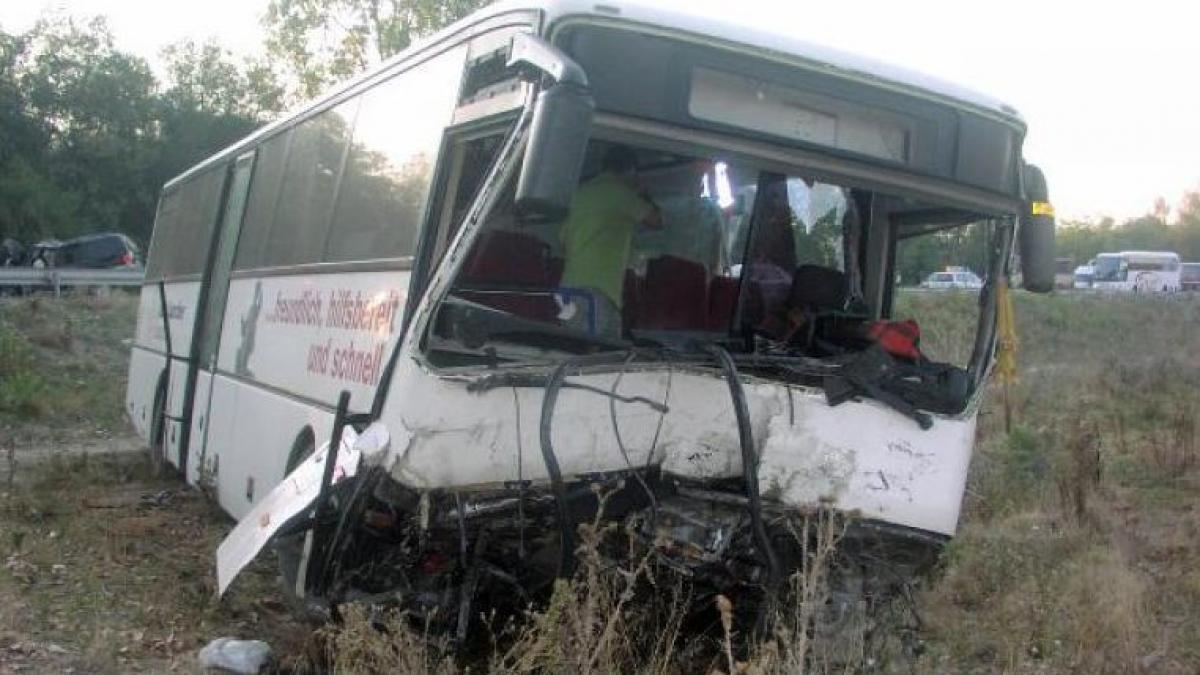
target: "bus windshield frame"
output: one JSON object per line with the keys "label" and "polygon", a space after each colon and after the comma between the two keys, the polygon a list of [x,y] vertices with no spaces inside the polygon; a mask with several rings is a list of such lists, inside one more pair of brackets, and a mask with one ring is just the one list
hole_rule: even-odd
{"label": "bus windshield frame", "polygon": [[[740,162],[754,164],[765,174],[793,176],[850,190],[863,190],[875,195],[882,193],[915,203],[929,199],[926,208],[912,210],[927,214],[935,223],[922,229],[907,220],[894,228],[908,236],[932,233],[972,222],[993,222],[996,237],[990,248],[985,269],[981,269],[984,285],[979,297],[979,314],[969,359],[963,364],[976,383],[985,376],[994,350],[994,310],[996,281],[1007,273],[1016,217],[1014,212],[995,212],[992,201],[974,202],[975,209],[966,209],[974,192],[968,187],[958,192],[941,182],[940,189],[914,191],[910,180],[898,185],[852,178],[853,170],[840,174],[825,168],[839,164],[833,161],[814,171],[804,161],[808,153],[784,150],[778,144],[750,143],[728,134],[714,134],[611,115],[601,115],[592,138],[680,153],[707,154],[702,159],[717,159],[728,166]],[[430,368],[445,372],[471,372],[485,365],[490,369],[549,368],[572,355],[590,351],[627,349],[638,343],[668,345],[675,349],[694,349],[705,341],[720,342],[737,349],[738,330],[693,334],[683,331],[634,334],[634,342],[596,340],[558,330],[544,323],[521,321],[514,327],[511,313],[480,308],[457,292],[464,267],[470,264],[473,246],[481,239],[497,209],[503,209],[505,196],[500,196],[484,211],[468,217],[460,254],[446,256],[458,262],[440,273],[441,283],[430,288],[431,309],[424,326],[419,328],[422,339],[418,358]],[[875,300],[877,317],[889,317],[894,283],[878,261],[879,269],[859,269],[860,280],[873,275],[884,280],[879,296]],[[485,189],[496,195],[506,194],[505,185],[512,180],[522,156],[518,149],[496,170]],[[495,341],[487,334],[493,330],[516,332],[521,338]],[[444,331],[448,325],[474,325],[453,336]],[[939,195],[957,194],[959,200],[935,202],[929,194]],[[448,360],[436,357],[435,352],[447,348],[459,356]],[[737,313],[744,312],[745,296],[739,294]],[[746,263],[747,257],[729,259],[732,266]],[[842,260],[843,264],[863,264],[854,258]],[[530,344],[530,335],[541,335]],[[464,350],[465,341],[473,344]]]}

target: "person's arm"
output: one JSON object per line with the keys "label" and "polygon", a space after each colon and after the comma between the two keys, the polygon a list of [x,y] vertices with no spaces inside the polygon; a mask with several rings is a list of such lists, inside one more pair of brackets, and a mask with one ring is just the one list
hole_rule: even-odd
{"label": "person's arm", "polygon": [[664,225],[664,218],[662,210],[654,201],[647,191],[637,194],[638,209],[635,220],[642,228],[653,230],[661,230]]}

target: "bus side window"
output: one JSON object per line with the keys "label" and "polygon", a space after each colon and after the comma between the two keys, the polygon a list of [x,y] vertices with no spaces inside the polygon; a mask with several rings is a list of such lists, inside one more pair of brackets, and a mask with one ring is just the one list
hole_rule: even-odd
{"label": "bus side window", "polygon": [[449,220],[445,225],[444,243],[448,243],[456,234],[472,202],[497,155],[504,139],[499,135],[491,135],[469,141],[455,149],[455,160],[458,165],[457,180],[452,193],[453,202]]}
{"label": "bus side window", "polygon": [[268,240],[288,156],[291,133],[285,132],[272,137],[262,145],[257,157],[241,231],[238,242],[238,249],[234,269],[242,270],[266,266]]}
{"label": "bus side window", "polygon": [[433,176],[444,129],[450,119],[455,104],[464,54],[460,48],[436,57],[431,61],[398,75],[366,93],[355,126],[353,142],[347,160],[331,228],[325,243],[324,260],[328,262],[412,256],[433,182]]}
{"label": "bus side window", "polygon": [[352,100],[304,122],[293,131],[292,146],[266,247],[266,263],[269,267],[321,262],[332,213],[335,196],[345,151],[354,122],[358,99]]}
{"label": "bus side window", "polygon": [[224,167],[220,166],[188,179],[163,197],[163,203],[156,222],[151,258],[152,262],[147,272],[147,279],[168,278],[200,274],[203,270],[217,216],[224,179]]}

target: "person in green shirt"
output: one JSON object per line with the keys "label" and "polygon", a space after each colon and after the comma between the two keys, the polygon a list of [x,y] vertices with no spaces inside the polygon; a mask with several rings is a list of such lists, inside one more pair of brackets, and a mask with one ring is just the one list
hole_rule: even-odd
{"label": "person in green shirt", "polygon": [[572,201],[570,213],[562,228],[565,263],[561,285],[564,289],[561,318],[570,326],[601,336],[620,339],[621,335],[621,310],[625,275],[635,230],[640,226],[656,229],[661,228],[663,220],[661,210],[637,191],[637,157],[633,149],[615,144],[608,149],[603,159],[601,173],[580,186]]}

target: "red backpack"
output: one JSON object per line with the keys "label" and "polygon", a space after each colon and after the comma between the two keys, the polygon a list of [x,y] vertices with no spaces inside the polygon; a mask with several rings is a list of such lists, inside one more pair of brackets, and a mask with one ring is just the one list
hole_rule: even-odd
{"label": "red backpack", "polygon": [[915,361],[923,358],[919,347],[920,337],[920,330],[916,321],[910,319],[901,321],[880,320],[872,323],[868,328],[867,333],[868,337],[876,342],[888,353],[896,357]]}

